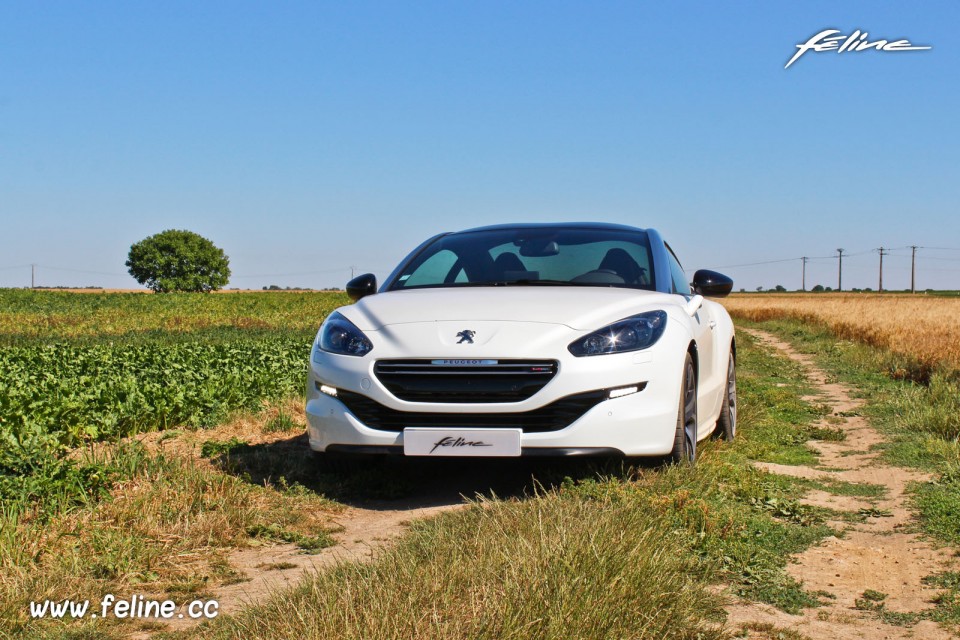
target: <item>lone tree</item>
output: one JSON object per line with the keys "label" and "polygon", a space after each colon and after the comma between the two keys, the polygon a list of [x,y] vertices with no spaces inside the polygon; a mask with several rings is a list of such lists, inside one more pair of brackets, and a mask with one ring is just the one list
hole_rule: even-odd
{"label": "lone tree", "polygon": [[166,230],[132,245],[126,263],[129,273],[140,283],[158,293],[177,291],[208,292],[220,289],[226,285],[230,277],[229,258],[209,240],[195,233],[184,230]]}

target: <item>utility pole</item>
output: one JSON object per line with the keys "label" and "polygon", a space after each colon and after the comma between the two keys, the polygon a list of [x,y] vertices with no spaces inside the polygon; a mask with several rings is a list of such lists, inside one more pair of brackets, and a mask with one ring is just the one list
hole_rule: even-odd
{"label": "utility pole", "polygon": [[885,254],[885,248],[881,246],[879,249],[880,260],[879,267],[879,281],[878,292],[882,293],[883,289],[883,257]]}
{"label": "utility pole", "polygon": [[35,272],[36,264],[31,264],[31,289],[35,289]]}
{"label": "utility pole", "polygon": [[912,251],[911,266],[911,293],[915,293],[915,262],[916,252],[918,248],[917,246],[911,246]]}
{"label": "utility pole", "polygon": [[802,291],[806,292],[805,279],[805,270],[808,259],[808,257],[802,257]]}
{"label": "utility pole", "polygon": [[355,266],[350,266],[351,276],[351,280],[354,278]]}
{"label": "utility pole", "polygon": [[842,256],[845,249],[841,248],[837,248],[838,256],[838,284],[837,291],[842,291]]}

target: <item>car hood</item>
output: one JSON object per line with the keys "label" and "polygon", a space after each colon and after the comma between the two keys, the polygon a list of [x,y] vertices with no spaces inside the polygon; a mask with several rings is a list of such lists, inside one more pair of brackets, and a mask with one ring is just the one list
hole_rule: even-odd
{"label": "car hood", "polygon": [[390,325],[431,322],[524,322],[563,325],[575,330],[589,330],[649,309],[676,307],[685,301],[679,296],[634,289],[605,287],[529,286],[506,286],[418,289],[388,292],[367,296],[355,304],[339,310],[363,331],[377,331]]}

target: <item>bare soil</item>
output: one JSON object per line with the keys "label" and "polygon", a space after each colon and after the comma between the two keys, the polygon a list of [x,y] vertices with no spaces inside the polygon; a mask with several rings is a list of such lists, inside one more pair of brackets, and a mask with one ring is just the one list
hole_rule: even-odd
{"label": "bare soil", "polygon": [[[448,510],[464,507],[465,502],[444,500],[432,505],[425,505],[417,501],[393,501],[381,503],[371,503],[362,508],[348,507],[333,520],[343,529],[334,535],[338,544],[309,555],[294,544],[272,545],[234,551],[228,558],[231,567],[242,576],[244,581],[208,589],[205,598],[218,600],[220,614],[231,614],[248,605],[263,602],[279,590],[292,587],[299,583],[308,572],[314,572],[347,561],[364,561],[374,559],[378,552],[403,533],[413,520],[428,518]],[[184,618],[171,620],[163,631],[167,632],[192,627],[200,622]],[[153,633],[145,632],[134,637],[149,638]]]}
{"label": "bare soil", "polygon": [[862,524],[830,523],[842,532],[794,557],[787,571],[810,591],[827,593],[822,607],[803,610],[801,615],[790,615],[768,605],[738,601],[728,609],[728,626],[750,638],[777,638],[787,630],[812,640],[883,639],[919,638],[932,640],[957,637],[931,621],[921,621],[912,626],[897,626],[884,623],[875,612],[858,610],[855,603],[869,589],[887,594],[882,605],[891,612],[917,612],[931,608],[938,590],[922,584],[924,577],[956,567],[954,553],[931,544],[910,530],[915,515],[910,511],[905,494],[908,483],[930,479],[926,475],[881,463],[874,446],[885,440],[857,411],[862,403],[853,397],[851,388],[832,380],[815,364],[812,357],[796,352],[790,345],[763,331],[748,331],[762,343],[801,364],[817,393],[807,400],[828,404],[833,415],[819,426],[843,429],[847,437],[841,442],[812,441],[808,443],[820,455],[818,468],[756,463],[768,472],[798,477],[875,484],[886,488],[886,496],[875,499],[836,496],[820,491],[812,491],[802,500],[808,504],[856,513],[865,508],[872,514]]}

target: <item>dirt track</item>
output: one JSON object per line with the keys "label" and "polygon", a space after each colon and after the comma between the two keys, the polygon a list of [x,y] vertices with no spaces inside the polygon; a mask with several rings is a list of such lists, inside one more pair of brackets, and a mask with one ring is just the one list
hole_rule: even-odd
{"label": "dirt track", "polygon": [[[443,500],[430,505],[395,502],[378,504],[371,503],[362,508],[350,507],[336,517],[334,523],[343,528],[333,535],[338,544],[314,554],[306,554],[295,544],[272,545],[235,551],[229,558],[230,565],[244,576],[244,582],[209,589],[209,597],[218,601],[220,614],[233,614],[248,605],[266,601],[274,592],[297,585],[307,573],[326,568],[345,561],[373,559],[378,551],[404,532],[411,521],[431,517],[444,511],[464,507],[464,501]],[[180,630],[195,626],[199,622],[184,618],[168,620],[163,632]],[[132,636],[138,639],[151,637],[153,632],[142,632]]]}
{"label": "dirt track", "polygon": [[[823,607],[806,610],[796,617],[763,604],[739,602],[730,608],[728,624],[734,629],[773,627],[792,630],[813,640],[882,639],[919,638],[932,640],[955,637],[931,621],[921,621],[912,627],[884,624],[876,613],[855,609],[855,602],[869,588],[889,595],[882,601],[886,610],[896,612],[918,612],[932,607],[937,590],[921,583],[923,577],[953,568],[955,560],[951,552],[935,548],[908,529],[913,517],[907,505],[905,490],[909,482],[929,479],[923,474],[882,464],[871,447],[885,440],[856,412],[861,403],[852,398],[852,389],[831,380],[814,363],[812,357],[796,352],[791,346],[765,332],[749,331],[763,343],[802,365],[818,394],[806,399],[827,404],[832,409],[833,421],[820,426],[840,427],[847,434],[843,442],[809,442],[821,456],[818,468],[756,463],[769,472],[807,478],[828,479],[883,485],[887,495],[878,499],[842,497],[815,490],[802,501],[840,511],[874,513],[863,524],[830,523],[843,532],[796,556],[788,571],[809,590],[830,593]],[[776,638],[776,632],[750,631],[749,638]]]}

